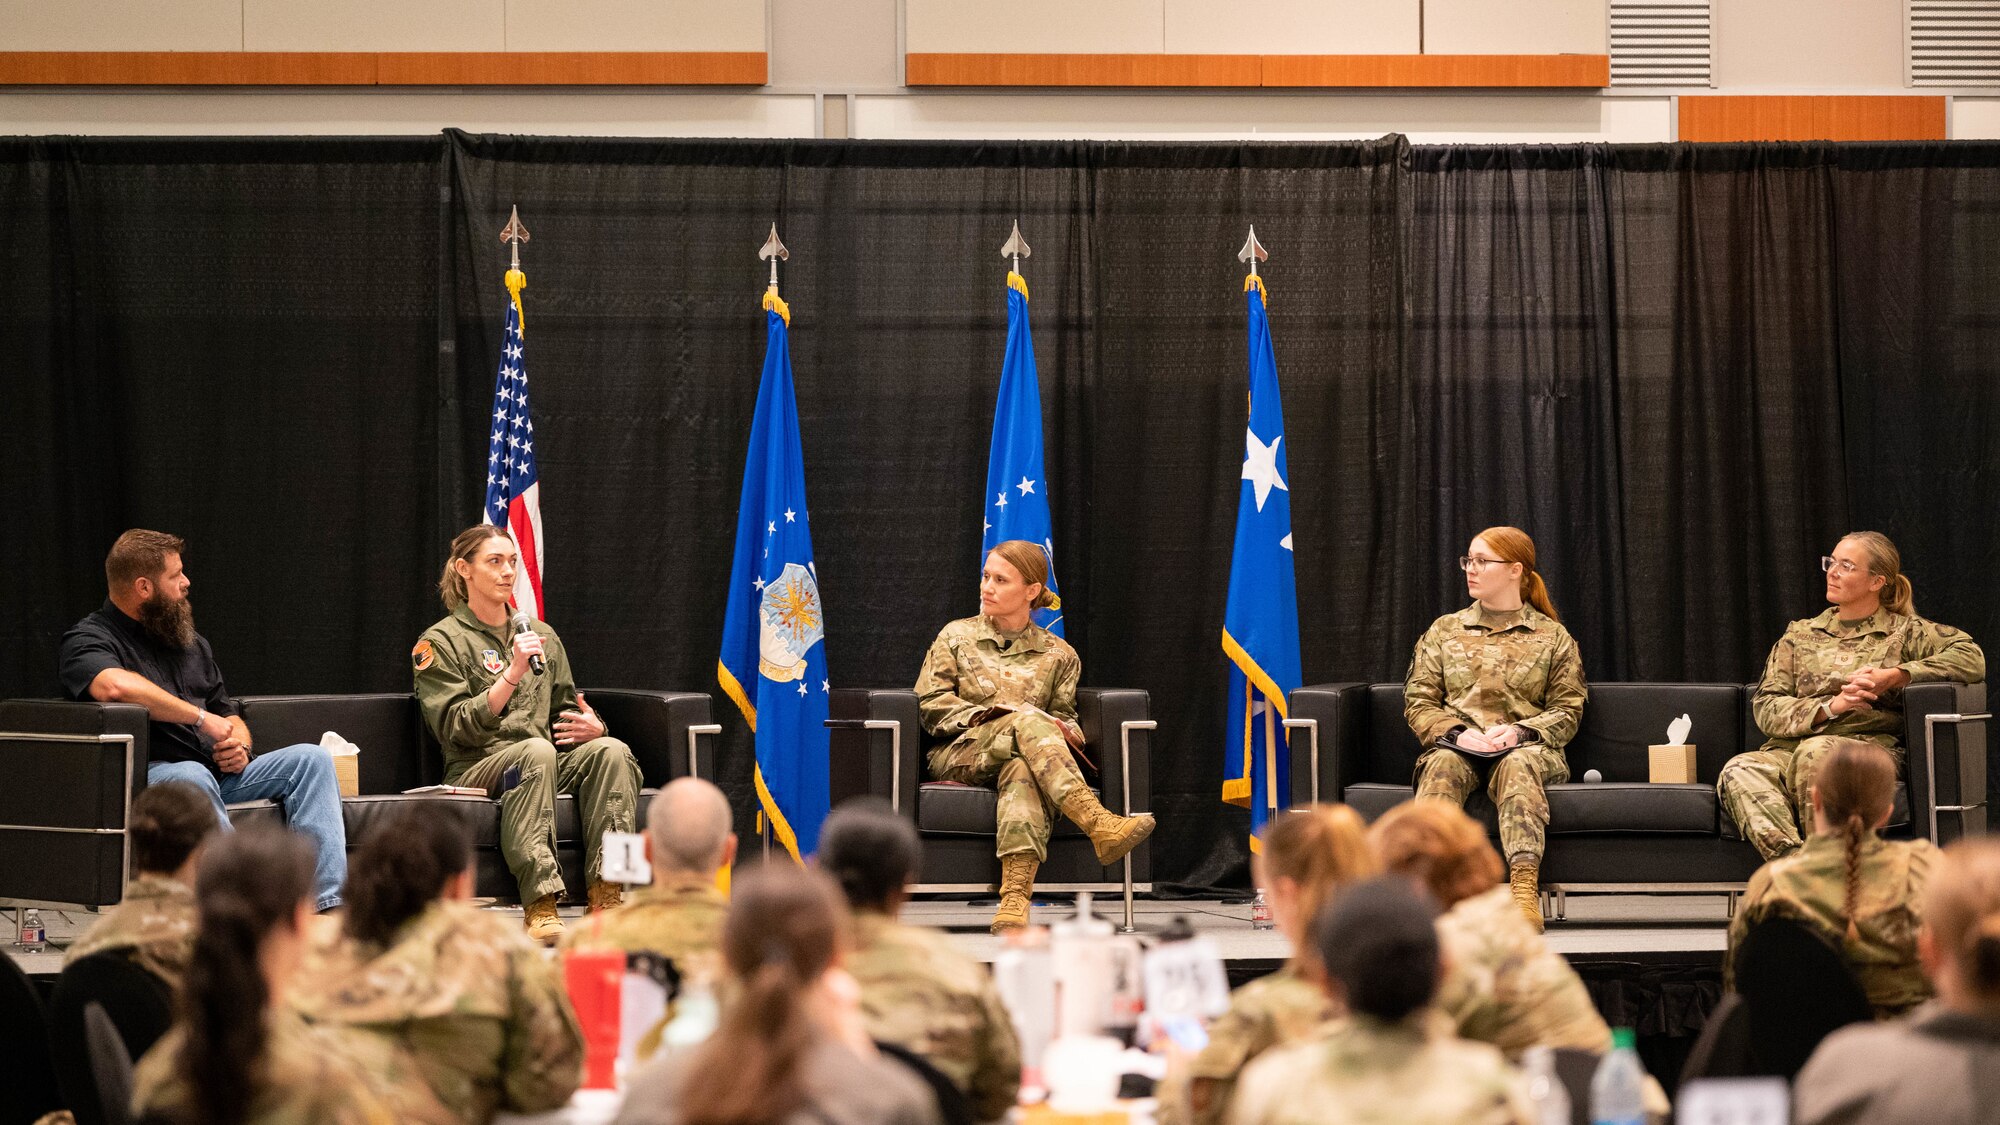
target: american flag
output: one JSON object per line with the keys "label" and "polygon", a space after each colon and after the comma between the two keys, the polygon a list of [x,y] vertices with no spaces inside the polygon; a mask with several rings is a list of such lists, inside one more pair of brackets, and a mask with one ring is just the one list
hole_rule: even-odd
{"label": "american flag", "polygon": [[539,485],[523,346],[522,318],[517,294],[508,303],[502,355],[496,379],[488,462],[484,522],[509,527],[521,555],[516,575],[514,605],[535,619],[544,618],[542,578],[542,521],[539,506]]}

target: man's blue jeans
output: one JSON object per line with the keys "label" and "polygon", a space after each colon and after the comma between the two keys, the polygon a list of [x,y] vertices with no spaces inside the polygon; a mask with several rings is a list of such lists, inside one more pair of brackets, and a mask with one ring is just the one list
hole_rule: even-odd
{"label": "man's blue jeans", "polygon": [[281,800],[288,827],[310,838],[318,851],[315,868],[316,907],[322,911],[340,905],[340,891],[346,876],[345,832],[339,793],[331,758],[324,748],[315,744],[299,744],[255,755],[240,773],[221,775],[220,783],[206,765],[189,761],[148,763],[147,782],[184,781],[199,787],[212,800],[224,831],[232,831],[225,807],[227,803],[266,799]]}

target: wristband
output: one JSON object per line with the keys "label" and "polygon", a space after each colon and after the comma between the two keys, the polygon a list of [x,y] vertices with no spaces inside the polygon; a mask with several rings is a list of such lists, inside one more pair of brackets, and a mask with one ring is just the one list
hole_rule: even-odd
{"label": "wristband", "polygon": [[209,713],[204,709],[198,707],[197,712],[197,717],[193,724],[197,731],[204,725]]}
{"label": "wristband", "polygon": [[518,688],[522,681],[509,679],[503,675],[499,678],[504,682],[505,682],[512,688]]}

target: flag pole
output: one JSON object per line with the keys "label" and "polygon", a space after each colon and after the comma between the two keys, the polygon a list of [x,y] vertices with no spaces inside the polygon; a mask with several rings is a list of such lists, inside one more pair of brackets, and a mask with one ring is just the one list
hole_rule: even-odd
{"label": "flag pole", "polygon": [[[1266,742],[1264,767],[1265,771],[1266,807],[1275,814],[1281,807],[1276,787],[1278,731],[1275,706],[1267,699],[1264,720]],[[1268,253],[1256,237],[1252,223],[1245,242],[1237,255],[1239,261],[1247,262],[1251,279],[1258,279],[1258,289],[1263,288],[1258,277],[1258,263],[1268,259]]]}
{"label": "flag pole", "polygon": [[768,259],[770,263],[768,293],[774,297],[778,295],[779,289],[778,262],[789,258],[788,250],[779,238],[777,226],[773,221],[768,237],[758,253],[759,259]]}
{"label": "flag pole", "polygon": [[525,336],[525,314],[519,294],[526,284],[525,275],[521,268],[520,253],[521,244],[530,240],[531,236],[520,220],[517,205],[510,205],[510,218],[500,235],[500,240],[510,246],[511,256],[510,266],[504,277],[504,284],[508,291],[519,321],[521,334]]}
{"label": "flag pole", "polygon": [[1018,220],[1013,223],[1011,235],[1000,251],[1002,256],[1012,258],[1012,272],[1019,275],[1021,259],[1031,255],[1031,251],[1020,231]]}
{"label": "flag pole", "polygon": [[[769,279],[764,308],[778,312],[789,325],[789,313],[779,294],[779,261],[789,259],[789,252],[781,240],[774,221],[768,236],[758,253],[759,260],[769,260]],[[772,846],[772,823],[770,815],[760,809],[758,817],[763,862],[769,863]]]}

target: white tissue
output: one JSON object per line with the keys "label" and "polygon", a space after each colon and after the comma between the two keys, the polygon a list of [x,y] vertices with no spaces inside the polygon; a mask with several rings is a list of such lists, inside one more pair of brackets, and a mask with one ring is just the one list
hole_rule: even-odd
{"label": "white tissue", "polygon": [[332,755],[351,755],[358,754],[359,750],[358,746],[350,742],[336,732],[328,731],[323,733],[319,744]]}
{"label": "white tissue", "polygon": [[1670,722],[1667,730],[1666,745],[1686,745],[1688,736],[1691,730],[1692,724],[1690,716],[1685,713],[1681,716]]}

